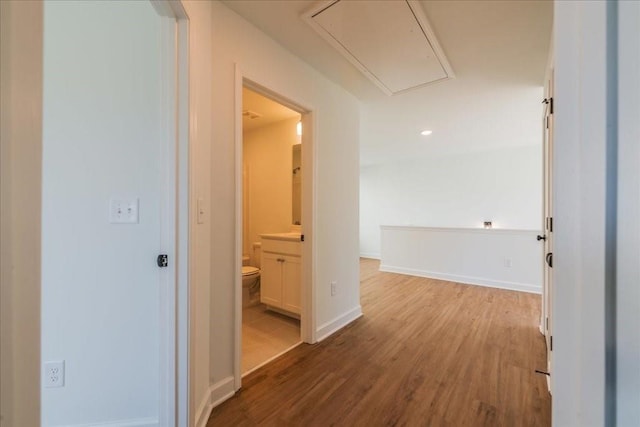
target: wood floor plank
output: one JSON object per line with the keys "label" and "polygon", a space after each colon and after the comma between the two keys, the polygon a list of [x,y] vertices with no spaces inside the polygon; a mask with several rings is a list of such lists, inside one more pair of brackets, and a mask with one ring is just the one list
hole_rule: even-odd
{"label": "wood floor plank", "polygon": [[242,390],[229,400],[213,410],[207,426],[537,426],[550,426],[551,400],[546,388],[546,379],[533,371],[545,368],[545,342],[538,330],[540,311],[540,296],[536,295],[381,272],[377,260],[361,259],[361,300],[364,316],[315,346],[304,344],[244,378]]}

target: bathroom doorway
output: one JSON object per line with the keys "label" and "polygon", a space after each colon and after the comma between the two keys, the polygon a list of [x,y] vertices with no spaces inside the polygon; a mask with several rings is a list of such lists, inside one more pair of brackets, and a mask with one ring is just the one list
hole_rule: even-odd
{"label": "bathroom doorway", "polygon": [[302,114],[263,94],[244,85],[242,91],[241,198],[241,238],[242,256],[241,277],[240,374],[244,376],[274,359],[301,343],[302,289],[303,284],[302,267],[302,247],[304,238],[302,232],[302,200],[303,168],[301,155],[302,133]]}

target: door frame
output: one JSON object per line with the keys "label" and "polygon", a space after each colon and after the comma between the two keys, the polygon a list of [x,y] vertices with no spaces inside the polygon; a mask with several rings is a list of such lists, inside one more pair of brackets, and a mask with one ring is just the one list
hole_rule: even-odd
{"label": "door frame", "polygon": [[553,272],[546,259],[547,254],[553,253],[553,127],[554,123],[553,110],[553,99],[554,69],[550,66],[545,79],[545,104],[543,110],[543,220],[542,229],[544,238],[542,254],[543,260],[543,280],[542,313],[540,329],[545,338],[546,350],[547,372],[551,375],[547,375],[547,389],[551,392],[552,371],[553,329]]}
{"label": "door frame", "polygon": [[164,49],[162,72],[162,80],[171,84],[163,88],[163,107],[167,119],[163,134],[167,136],[163,144],[163,155],[165,174],[164,186],[168,195],[163,201],[163,225],[162,251],[169,255],[169,264],[165,275],[161,275],[161,300],[164,304],[160,309],[160,356],[159,425],[189,426],[189,385],[191,381],[189,370],[189,318],[190,220],[190,167],[189,132],[191,115],[189,92],[189,18],[181,0],[149,0],[159,15],[168,19],[163,24],[162,38]]}
{"label": "door frame", "polygon": [[299,102],[286,97],[273,90],[259,78],[248,75],[237,63],[235,69],[235,115],[235,142],[235,254],[234,287],[234,385],[236,390],[241,388],[242,375],[241,368],[242,344],[242,274],[241,276],[243,237],[243,178],[242,174],[243,146],[242,117],[242,88],[246,87],[283,105],[301,114],[302,126],[304,130],[301,137],[301,156],[305,171],[302,189],[302,224],[301,228],[304,239],[302,246],[302,263],[301,316],[301,341],[307,343],[316,343],[315,324],[315,297],[314,268],[316,264],[314,247],[316,224],[315,219],[316,203],[315,172],[316,174],[315,119],[314,109]]}

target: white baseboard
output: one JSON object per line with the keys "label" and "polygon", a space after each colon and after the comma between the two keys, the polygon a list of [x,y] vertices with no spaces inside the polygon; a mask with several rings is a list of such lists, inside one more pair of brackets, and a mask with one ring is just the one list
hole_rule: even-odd
{"label": "white baseboard", "polygon": [[377,259],[380,260],[381,258],[381,254],[379,253],[365,252],[361,252],[360,255],[361,258]]}
{"label": "white baseboard", "polygon": [[145,418],[139,418],[123,420],[119,420],[99,423],[94,422],[90,423],[78,424],[71,425],[65,424],[64,427],[159,427],[159,422],[158,418],[150,417]]}
{"label": "white baseboard", "polygon": [[209,387],[208,391],[200,403],[196,411],[195,424],[196,427],[206,427],[207,422],[213,408],[230,398],[235,394],[234,379],[232,375],[217,382]]}
{"label": "white baseboard", "polygon": [[317,343],[323,340],[337,331],[363,315],[361,306],[359,305],[340,316],[320,326],[316,331]]}
{"label": "white baseboard", "polygon": [[538,294],[542,294],[542,287],[539,285],[526,284],[496,280],[479,277],[475,277],[436,272],[386,265],[380,265],[380,271],[396,273],[442,280],[460,283],[481,286],[497,288]]}

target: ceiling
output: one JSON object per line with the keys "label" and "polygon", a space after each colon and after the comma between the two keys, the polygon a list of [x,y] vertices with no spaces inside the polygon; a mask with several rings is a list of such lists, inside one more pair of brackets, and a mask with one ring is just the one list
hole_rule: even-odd
{"label": "ceiling", "polygon": [[[553,5],[551,1],[514,0],[510,1],[438,1],[417,1],[423,9],[456,75],[460,77],[471,74],[493,79],[505,79],[514,83],[542,85],[549,47]],[[378,89],[355,67],[316,33],[301,17],[306,12],[317,7],[320,2],[311,0],[223,0],[227,6],[255,25],[276,41],[363,101],[377,100],[388,96]]]}
{"label": "ceiling", "polygon": [[[264,0],[260,1],[226,0],[225,4],[294,54],[352,94],[361,102],[360,135],[360,161],[363,166],[460,153],[520,147],[539,143],[542,87],[549,54],[553,16],[553,2],[544,0],[473,0],[421,1],[413,2],[421,7],[456,77],[392,95],[384,93],[305,22],[301,16],[324,1],[302,0]],[[434,134],[426,138],[419,135],[422,129],[432,129]],[[359,2],[375,0],[340,0]]]}
{"label": "ceiling", "polygon": [[310,26],[385,93],[391,95],[453,77],[450,67],[428,22],[420,5],[404,1],[336,1],[327,6],[322,3],[318,9],[308,12],[303,17]]}
{"label": "ceiling", "polygon": [[251,131],[270,124],[295,117],[300,118],[300,114],[272,100],[246,88],[243,88],[243,103],[242,107],[243,115],[243,132]]}

